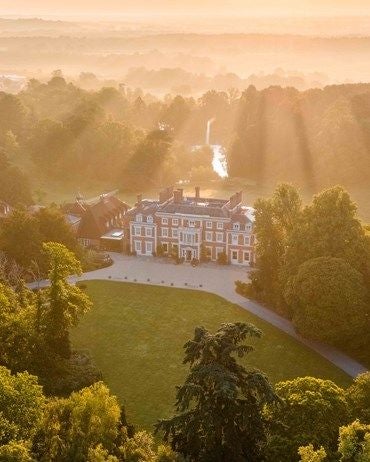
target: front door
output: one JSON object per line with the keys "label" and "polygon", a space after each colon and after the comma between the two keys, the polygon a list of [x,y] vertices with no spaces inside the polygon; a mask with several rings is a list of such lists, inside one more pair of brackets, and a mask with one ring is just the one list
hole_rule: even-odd
{"label": "front door", "polygon": [[238,263],[238,251],[236,250],[232,250],[231,253],[231,262],[235,264],[236,263]]}
{"label": "front door", "polygon": [[186,261],[192,261],[193,258],[197,258],[197,250],[195,249],[182,249],[181,251],[181,255],[184,259]]}

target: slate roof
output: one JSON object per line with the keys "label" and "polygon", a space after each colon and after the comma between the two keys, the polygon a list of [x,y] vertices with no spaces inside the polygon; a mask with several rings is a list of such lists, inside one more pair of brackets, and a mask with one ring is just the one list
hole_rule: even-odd
{"label": "slate roof", "polygon": [[150,215],[154,215],[160,209],[159,202],[160,201],[151,200],[147,199],[143,199],[140,204],[139,204],[132,208],[127,212],[126,217],[135,216],[133,215],[141,214],[146,216]]}
{"label": "slate roof", "polygon": [[220,206],[212,206],[205,201],[202,206],[200,201],[196,202],[188,199],[178,203],[171,202],[167,204],[160,208],[160,212],[168,213],[189,214],[194,215],[214,217],[227,218],[229,215],[227,209]]}
{"label": "slate roof", "polygon": [[162,204],[156,200],[143,199],[127,213],[126,217],[133,217],[140,213],[144,216],[153,215],[157,213],[194,215],[214,218],[228,218],[235,222],[239,222],[243,224],[253,223],[254,219],[253,214],[253,209],[250,207],[239,206],[231,211],[231,204],[230,200],[222,199],[195,197],[183,197],[182,201],[176,202],[173,197]]}
{"label": "slate roof", "polygon": [[120,212],[122,214],[128,210],[129,206],[113,195],[104,196],[88,201],[77,200],[74,204],[67,204],[62,208],[69,217],[73,216],[81,218],[77,233],[78,237],[88,239],[98,239],[109,230],[117,226],[117,222],[107,228],[106,223],[117,216]]}

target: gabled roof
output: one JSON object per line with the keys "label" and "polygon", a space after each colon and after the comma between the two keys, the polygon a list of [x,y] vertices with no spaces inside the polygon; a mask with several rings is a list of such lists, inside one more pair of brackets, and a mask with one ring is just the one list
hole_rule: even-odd
{"label": "gabled roof", "polygon": [[85,213],[86,209],[86,207],[82,201],[78,200],[77,200],[73,203],[69,203],[65,204],[62,208],[65,214],[72,215],[80,217]]}
{"label": "gabled roof", "polygon": [[146,199],[144,199],[138,204],[137,204],[127,212],[127,216],[136,216],[137,214],[141,214],[146,216],[150,215],[154,215],[156,212],[160,210],[159,201]]}
{"label": "gabled roof", "polygon": [[97,198],[90,200],[77,199],[75,203],[71,204],[66,204],[63,208],[65,214],[71,218],[72,216],[77,218],[76,222],[80,219],[77,233],[79,237],[87,239],[98,239],[110,229],[117,225],[117,222],[107,228],[106,223],[120,214],[124,213],[128,210],[129,206],[114,195],[108,194],[110,195],[103,195]]}
{"label": "gabled roof", "polygon": [[242,224],[253,224],[255,220],[254,215],[254,208],[250,207],[243,206],[234,213],[232,213],[231,217],[233,222],[239,222]]}

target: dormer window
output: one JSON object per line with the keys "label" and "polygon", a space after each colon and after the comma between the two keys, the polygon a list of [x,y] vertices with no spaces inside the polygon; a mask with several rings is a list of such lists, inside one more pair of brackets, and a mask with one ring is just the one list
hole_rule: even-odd
{"label": "dormer window", "polygon": [[149,223],[153,223],[153,216],[149,215],[147,218],[147,222]]}
{"label": "dormer window", "polygon": [[240,223],[236,222],[238,223],[233,223],[233,230],[239,231],[240,229]]}
{"label": "dormer window", "polygon": [[142,216],[143,215],[139,214],[137,215],[136,216],[136,221],[138,222],[142,222]]}

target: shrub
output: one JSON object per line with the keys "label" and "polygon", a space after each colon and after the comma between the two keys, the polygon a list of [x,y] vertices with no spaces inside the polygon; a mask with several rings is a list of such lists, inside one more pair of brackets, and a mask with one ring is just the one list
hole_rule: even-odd
{"label": "shrub", "polygon": [[162,244],[159,244],[156,249],[156,255],[159,257],[163,257],[165,253],[164,250],[164,248]]}
{"label": "shrub", "polygon": [[224,252],[220,252],[217,257],[217,260],[218,264],[223,265],[227,265],[228,263],[228,258],[226,253]]}
{"label": "shrub", "polygon": [[253,293],[252,288],[250,283],[243,283],[242,281],[238,280],[236,281],[235,282],[235,291],[239,294],[245,297],[249,297],[254,294]]}

